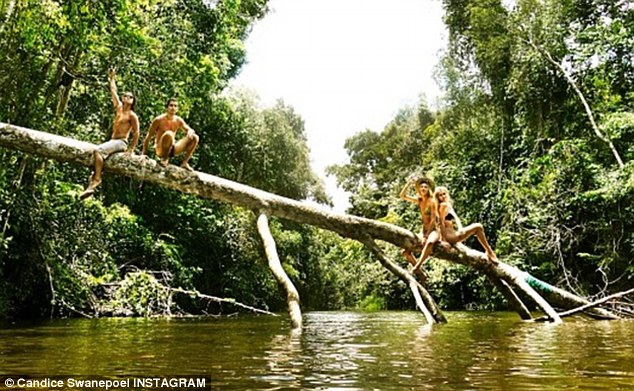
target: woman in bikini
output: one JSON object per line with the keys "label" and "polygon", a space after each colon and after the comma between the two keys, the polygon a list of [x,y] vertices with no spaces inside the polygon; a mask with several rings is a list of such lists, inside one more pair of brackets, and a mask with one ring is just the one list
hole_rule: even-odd
{"label": "woman in bikini", "polygon": [[[422,239],[421,237],[422,248],[421,255],[418,261],[413,256],[411,250],[405,250],[403,254],[413,267],[415,272],[420,267],[430,254],[433,248],[433,244],[437,242],[440,238],[436,229],[436,222],[437,206],[432,194],[434,186],[433,182],[430,178],[424,177],[419,178],[411,177],[401,191],[399,195],[401,199],[418,205],[421,215],[423,224],[421,230]],[[408,194],[409,189],[413,184],[418,197],[413,197]]]}
{"label": "woman in bikini", "polygon": [[[471,236],[476,235],[478,240],[485,250],[487,256],[490,261],[497,264],[498,260],[493,250],[487,241],[482,224],[478,223],[471,224],[464,228],[459,218],[452,205],[452,201],[446,187],[439,186],[434,193],[434,197],[438,205],[438,210],[440,226],[441,239],[453,245],[462,242]],[[458,230],[454,230],[454,221]]]}

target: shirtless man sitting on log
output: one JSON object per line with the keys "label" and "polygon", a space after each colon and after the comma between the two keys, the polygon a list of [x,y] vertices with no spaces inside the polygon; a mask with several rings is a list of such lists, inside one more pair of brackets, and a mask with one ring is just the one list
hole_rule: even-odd
{"label": "shirtless man sitting on log", "polygon": [[[156,136],[155,149],[156,154],[160,159],[160,165],[166,168],[169,162],[169,158],[185,152],[184,158],[181,164],[182,168],[193,171],[188,162],[197,146],[199,141],[199,137],[192,128],[188,126],[182,118],[176,114],[178,107],[178,101],[174,98],[170,98],[166,105],[166,113],[157,116],[152,122],[143,144],[142,155],[146,154],[151,140]],[[181,129],[187,132],[186,136],[177,142],[175,140],[176,132]]]}
{"label": "shirtless man sitting on log", "polygon": [[[84,199],[94,194],[95,189],[102,181],[102,171],[105,160],[112,154],[125,151],[125,154],[130,155],[135,149],[139,139],[139,120],[137,116],[134,112],[135,98],[131,92],[127,92],[122,95],[122,100],[119,99],[115,79],[115,69],[111,68],[108,73],[111,96],[115,111],[115,115],[112,133],[111,140],[99,145],[93,152],[94,158],[94,171],[91,176],[89,184],[85,190],[80,195],[80,199]],[[133,133],[133,139],[129,148],[127,142],[131,130]]]}

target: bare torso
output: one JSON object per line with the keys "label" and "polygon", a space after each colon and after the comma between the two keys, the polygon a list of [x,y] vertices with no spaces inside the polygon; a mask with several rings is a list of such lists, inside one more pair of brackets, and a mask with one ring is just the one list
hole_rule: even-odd
{"label": "bare torso", "polygon": [[153,126],[155,127],[156,137],[155,139],[158,146],[159,139],[160,141],[165,132],[170,131],[175,132],[183,127],[184,122],[181,117],[177,116],[178,115],[171,116],[167,114],[162,114],[153,120]]}
{"label": "bare torso", "polygon": [[440,214],[439,219],[444,229],[445,237],[446,240],[453,244],[457,241],[456,239],[457,233],[455,227],[456,224],[458,224],[457,219],[457,215],[453,207],[445,203],[441,203],[441,208],[442,212]]}
{"label": "bare torso", "polygon": [[131,110],[124,111],[121,107],[116,110],[115,117],[113,125],[112,139],[122,139],[127,140],[131,131],[133,127],[133,123],[135,115]]}
{"label": "bare torso", "polygon": [[453,221],[444,220],[440,223],[443,224],[448,233],[455,233],[455,230]]}
{"label": "bare torso", "polygon": [[429,232],[433,230],[434,224],[434,215],[433,211],[435,210],[435,204],[432,198],[420,198],[418,203],[420,210],[421,215],[423,224],[423,234],[429,234]]}

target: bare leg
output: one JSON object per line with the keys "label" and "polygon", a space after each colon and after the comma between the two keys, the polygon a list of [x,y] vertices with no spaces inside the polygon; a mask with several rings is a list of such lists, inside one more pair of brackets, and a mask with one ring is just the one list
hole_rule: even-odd
{"label": "bare leg", "polygon": [[416,264],[416,260],[412,254],[412,252],[408,250],[404,250],[402,253],[402,254],[408,261],[412,266],[415,266]]}
{"label": "bare leg", "polygon": [[80,199],[84,199],[93,195],[95,190],[99,185],[102,181],[101,176],[104,162],[103,158],[98,150],[94,150],[93,154],[94,156],[94,171],[90,178],[89,184],[85,190],[80,194]]}
{"label": "bare leg", "polygon": [[174,132],[166,131],[161,138],[159,142],[161,147],[161,152],[160,157],[161,159],[159,164],[163,167],[167,167],[169,163],[170,154],[170,150],[174,147]]}
{"label": "bare leg", "polygon": [[402,253],[411,265],[414,266],[412,272],[419,277],[419,280],[424,283],[426,281],[426,277],[424,273],[418,268],[415,268],[417,262],[411,251],[405,249]]}
{"label": "bare leg", "polygon": [[188,162],[191,157],[196,149],[199,142],[199,137],[198,135],[194,135],[190,140],[190,141],[187,146],[187,151],[182,163],[181,166],[182,167],[191,171],[193,171],[193,169],[189,166]]}
{"label": "bare leg", "polygon": [[489,259],[492,263],[497,264],[498,262],[497,256],[495,254],[488,242],[483,229],[481,229],[476,232],[477,238],[478,240],[485,250]]}
{"label": "bare leg", "polygon": [[174,147],[174,155],[179,154],[184,151],[185,155],[181,164],[181,167],[188,170],[193,171],[193,169],[189,166],[188,162],[193,154],[199,142],[199,135],[194,135],[190,137],[188,136],[179,141]]}
{"label": "bare leg", "polygon": [[94,187],[98,186],[101,183],[102,179],[101,174],[102,176],[102,171],[104,163],[104,160],[101,154],[96,149],[94,152],[94,166],[93,183],[95,183]]}
{"label": "bare leg", "polygon": [[436,231],[432,231],[425,242],[422,252],[417,262],[414,266],[414,270],[418,270],[429,256],[433,249],[433,245],[439,240],[439,236]]}
{"label": "bare leg", "polygon": [[461,242],[471,236],[475,234],[478,240],[485,250],[488,258],[491,262],[497,264],[498,262],[497,258],[493,250],[489,244],[486,238],[482,224],[478,223],[469,225],[457,233],[454,243]]}

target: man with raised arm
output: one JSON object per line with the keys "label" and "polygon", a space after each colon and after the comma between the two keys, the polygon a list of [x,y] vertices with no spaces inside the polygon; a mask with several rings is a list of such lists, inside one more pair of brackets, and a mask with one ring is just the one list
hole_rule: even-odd
{"label": "man with raised arm", "polygon": [[[142,155],[146,154],[151,140],[156,137],[155,146],[156,155],[160,158],[160,165],[166,168],[169,162],[169,158],[185,152],[181,167],[193,172],[188,162],[197,146],[199,141],[199,137],[193,129],[187,125],[183,119],[176,114],[178,110],[178,102],[175,98],[171,98],[167,101],[166,108],[166,113],[157,116],[152,122],[143,144]],[[175,138],[178,130],[182,130],[186,131],[186,136],[176,142]]]}
{"label": "man with raised arm", "polygon": [[[115,69],[111,68],[108,74],[111,97],[115,110],[115,115],[111,138],[112,139],[100,145],[93,151],[94,159],[94,171],[90,178],[90,182],[86,189],[80,194],[80,199],[84,199],[94,194],[95,189],[102,181],[102,171],[105,160],[111,155],[115,153],[124,152],[128,155],[132,154],[139,140],[139,120],[137,116],[134,112],[135,98],[131,92],[125,92],[122,96],[122,100],[119,99],[115,79]],[[131,130],[133,133],[133,139],[129,148],[127,141]]]}

